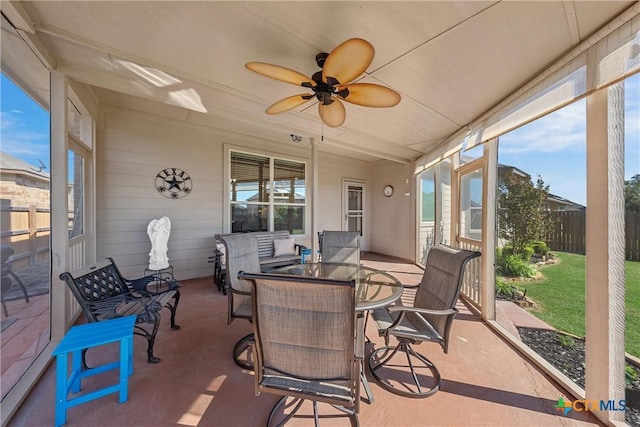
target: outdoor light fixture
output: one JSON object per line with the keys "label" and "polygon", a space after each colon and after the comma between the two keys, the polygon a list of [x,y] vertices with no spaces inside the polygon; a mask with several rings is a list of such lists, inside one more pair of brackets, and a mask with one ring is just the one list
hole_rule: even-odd
{"label": "outdoor light fixture", "polygon": [[292,134],[290,134],[290,136],[293,142],[300,142],[303,138],[303,137],[298,135]]}

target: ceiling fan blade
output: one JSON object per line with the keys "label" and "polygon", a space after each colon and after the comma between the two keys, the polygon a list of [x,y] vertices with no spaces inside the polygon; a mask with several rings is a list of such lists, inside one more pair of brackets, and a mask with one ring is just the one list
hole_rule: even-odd
{"label": "ceiling fan blade", "polygon": [[276,114],[287,111],[305,103],[310,99],[309,95],[305,94],[300,94],[298,95],[294,95],[283,99],[276,102],[267,108],[266,113],[271,115]]}
{"label": "ceiling fan blade", "polygon": [[266,63],[258,62],[250,62],[244,65],[250,70],[262,75],[278,80],[300,86],[303,83],[307,83],[315,87],[315,83],[310,78],[299,72],[288,68]]}
{"label": "ceiling fan blade", "polygon": [[353,38],[342,43],[333,50],[326,59],[322,69],[322,81],[328,82],[327,77],[332,77],[342,84],[346,84],[352,81],[361,75],[368,67],[372,61],[375,53],[373,46],[368,41],[358,38]]}
{"label": "ceiling fan blade", "polygon": [[396,105],[400,102],[401,98],[399,93],[387,87],[375,84],[365,83],[356,83],[338,87],[338,91],[345,89],[349,92],[347,96],[340,98],[346,101],[355,104],[370,107],[391,107]]}
{"label": "ceiling fan blade", "polygon": [[334,98],[331,104],[324,105],[326,104],[319,103],[319,114],[323,122],[328,126],[333,127],[337,127],[341,126],[344,122],[346,117],[346,113],[344,105],[338,99]]}

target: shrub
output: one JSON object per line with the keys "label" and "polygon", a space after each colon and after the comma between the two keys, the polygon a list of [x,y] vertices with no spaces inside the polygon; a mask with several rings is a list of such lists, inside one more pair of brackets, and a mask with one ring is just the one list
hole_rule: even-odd
{"label": "shrub", "polygon": [[510,254],[505,255],[503,251],[501,256],[496,259],[496,269],[499,274],[506,277],[521,277],[530,278],[535,276],[536,271],[533,265],[518,256]]}
{"label": "shrub", "polygon": [[510,245],[505,245],[502,249],[501,253],[503,256],[507,256],[511,255],[516,256],[524,261],[530,261],[532,255],[533,255],[534,251],[532,247],[525,247],[518,253],[514,253],[514,248]]}
{"label": "shrub", "polygon": [[526,289],[524,292],[520,287],[509,283],[501,277],[496,277],[495,288],[497,296],[503,298],[512,300],[516,300],[523,299],[526,293]]}
{"label": "shrub", "polygon": [[526,246],[521,253],[517,254],[523,261],[529,262],[534,252],[533,248],[529,246]]}
{"label": "shrub", "polygon": [[531,248],[533,249],[533,253],[541,255],[546,255],[548,254],[550,250],[546,243],[542,241],[536,241],[531,244]]}
{"label": "shrub", "polygon": [[513,287],[509,284],[502,278],[497,277],[495,287],[496,285],[496,294],[502,296],[509,298],[513,298]]}

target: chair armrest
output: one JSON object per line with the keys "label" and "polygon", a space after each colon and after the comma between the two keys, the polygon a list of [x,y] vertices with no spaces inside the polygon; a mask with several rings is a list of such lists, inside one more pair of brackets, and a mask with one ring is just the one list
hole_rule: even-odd
{"label": "chair armrest", "polygon": [[365,340],[365,332],[364,330],[365,316],[363,312],[357,312],[355,325],[356,329],[355,334],[355,345],[354,350],[356,359],[364,360]]}
{"label": "chair armrest", "polygon": [[410,312],[422,314],[428,314],[446,316],[458,313],[458,309],[436,310],[415,307],[399,306],[391,306],[386,308],[390,313],[399,312]]}

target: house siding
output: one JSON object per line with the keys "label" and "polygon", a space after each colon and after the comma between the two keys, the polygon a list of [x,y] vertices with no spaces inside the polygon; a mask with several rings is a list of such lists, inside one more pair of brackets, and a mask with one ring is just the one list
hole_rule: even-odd
{"label": "house siding", "polygon": [[[166,216],[172,221],[167,255],[177,278],[185,279],[212,275],[212,266],[206,261],[214,246],[214,235],[222,230],[222,142],[213,134],[198,126],[186,126],[177,121],[115,108],[106,108],[102,116],[103,122],[98,131],[97,154],[97,259],[112,256],[126,276],[141,276],[148,264],[151,245],[146,229],[150,220]],[[188,173],[194,182],[192,192],[182,199],[168,199],[155,190],[155,177],[160,170],[169,167],[180,168]]]}
{"label": "house siding", "polygon": [[[311,147],[300,147],[221,132],[215,129],[182,120],[106,105],[102,110],[97,136],[96,193],[96,206],[97,258],[113,257],[125,275],[133,277],[142,275],[148,264],[151,245],[146,230],[150,220],[166,216],[172,221],[167,255],[177,278],[182,280],[212,275],[212,265],[207,262],[213,250],[215,233],[226,232],[224,225],[225,196],[225,152],[231,149],[302,160],[310,166]],[[371,193],[371,167],[367,162],[319,152],[318,177],[319,191],[316,224],[317,230],[342,228],[342,181],[346,179],[363,182]],[[180,168],[188,173],[193,181],[192,193],[180,199],[168,199],[155,190],[155,177],[160,170],[169,167]],[[393,236],[391,243],[396,241],[394,231],[389,233],[384,230],[395,225],[378,224],[374,229],[381,237],[371,236],[371,218],[366,218],[365,231],[382,248],[387,247],[384,236]],[[306,234],[295,238],[298,243],[310,246],[313,237],[309,225]],[[370,216],[372,211],[370,198],[365,197],[365,210]],[[311,212],[311,200],[307,201],[307,211]],[[312,182],[308,168],[308,186]]]}
{"label": "house siding", "polygon": [[[415,180],[413,174],[413,166],[384,160],[372,163],[372,183],[371,187],[373,210],[372,220],[371,251],[410,260],[415,260],[416,245],[415,240],[416,219],[415,196]],[[393,185],[394,191],[391,197],[385,197],[383,191],[384,185]]]}

